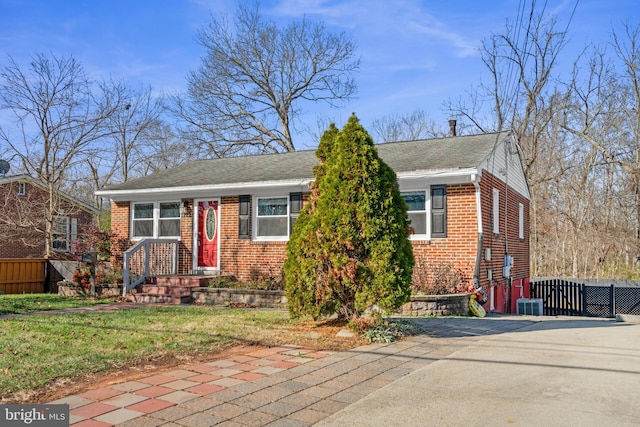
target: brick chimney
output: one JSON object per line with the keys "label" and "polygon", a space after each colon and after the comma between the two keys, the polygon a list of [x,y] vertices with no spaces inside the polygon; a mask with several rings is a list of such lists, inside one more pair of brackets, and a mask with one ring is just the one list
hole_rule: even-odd
{"label": "brick chimney", "polygon": [[456,120],[452,119],[448,121],[450,129],[449,136],[450,137],[454,137],[457,135],[456,130]]}

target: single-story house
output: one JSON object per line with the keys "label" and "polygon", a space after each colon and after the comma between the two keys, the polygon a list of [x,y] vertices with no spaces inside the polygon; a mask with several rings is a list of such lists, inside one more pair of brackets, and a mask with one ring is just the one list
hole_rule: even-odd
{"label": "single-story house", "polygon": [[[274,154],[234,157],[195,161],[104,189],[95,194],[111,199],[111,225],[115,240],[127,243],[119,248],[112,244],[113,263],[122,265],[122,253],[128,245],[144,239],[170,238],[180,241],[178,269],[181,273],[212,271],[235,276],[241,281],[258,277],[277,277],[281,272],[291,228],[310,191],[314,165],[318,162],[313,150]],[[417,272],[429,265],[448,264],[462,271],[470,289],[474,286],[486,293],[485,309],[500,312],[514,312],[515,299],[528,295],[529,267],[529,208],[530,194],[521,164],[514,134],[509,132],[473,135],[380,144],[376,145],[379,155],[397,174],[400,189],[407,202]]]}
{"label": "single-story house", "polygon": [[[26,174],[9,176],[0,176],[0,235],[7,243],[0,245],[0,258],[44,258],[47,252],[47,244],[51,245],[49,258],[58,259],[67,259],[73,253],[75,245],[84,228],[90,224],[98,213],[97,209],[63,192],[57,191],[51,196],[47,185],[41,181]],[[52,215],[52,228],[50,243],[46,240],[47,226],[45,218],[47,214]]]}

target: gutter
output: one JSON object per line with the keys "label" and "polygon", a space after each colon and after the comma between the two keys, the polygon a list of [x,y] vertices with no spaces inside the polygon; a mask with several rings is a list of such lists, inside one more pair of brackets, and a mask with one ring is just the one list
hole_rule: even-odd
{"label": "gutter", "polygon": [[269,181],[242,183],[235,183],[211,185],[189,186],[163,187],[150,188],[101,190],[95,191],[94,194],[98,196],[108,197],[115,201],[127,201],[137,199],[141,196],[160,197],[172,197],[179,196],[183,198],[192,198],[203,197],[214,193],[217,195],[234,195],[241,194],[249,190],[258,190],[308,186],[313,179],[297,179],[295,180]]}
{"label": "gutter", "polygon": [[477,174],[472,174],[471,179],[475,188],[478,225],[478,234],[477,247],[476,260],[473,278],[474,287],[477,293],[481,294],[482,299],[478,301],[481,305],[488,301],[488,295],[482,287],[480,283],[480,268],[482,256],[483,240],[483,233],[482,216],[481,203],[480,180]]}

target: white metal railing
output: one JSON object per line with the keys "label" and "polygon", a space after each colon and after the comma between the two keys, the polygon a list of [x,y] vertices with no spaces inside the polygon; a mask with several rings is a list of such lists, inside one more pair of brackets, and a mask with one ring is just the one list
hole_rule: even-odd
{"label": "white metal railing", "polygon": [[170,239],[145,239],[138,242],[130,248],[124,253],[123,270],[123,297],[129,291],[139,284],[143,283],[148,277],[165,274],[176,274],[178,262],[178,240]]}

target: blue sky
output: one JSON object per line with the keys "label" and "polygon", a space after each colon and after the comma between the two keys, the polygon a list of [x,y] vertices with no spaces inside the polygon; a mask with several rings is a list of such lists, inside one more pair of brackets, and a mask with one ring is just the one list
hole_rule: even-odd
{"label": "blue sky", "polygon": [[[481,40],[503,30],[506,20],[515,21],[519,0],[461,0],[457,1],[379,0],[262,0],[260,9],[268,19],[283,22],[306,15],[310,19],[324,21],[329,29],[346,32],[358,43],[362,67],[356,77],[359,85],[358,97],[339,110],[322,107],[316,111],[335,120],[340,127],[354,111],[366,127],[374,120],[388,114],[407,114],[417,109],[423,109],[430,118],[446,124],[447,116],[440,108],[447,99],[457,99],[487,76],[477,50]],[[157,92],[179,92],[185,90],[187,73],[199,66],[203,51],[196,39],[196,32],[210,20],[211,15],[233,14],[237,2],[221,0],[0,0],[0,65],[11,55],[19,64],[26,64],[36,53],[53,53],[57,55],[72,55],[81,62],[93,78],[112,77],[124,78],[134,83],[149,83]],[[560,65],[568,70],[572,60],[585,43],[603,44],[610,40],[611,29],[628,20],[634,26],[640,23],[640,3],[635,0],[580,0],[570,28],[571,42]],[[567,23],[576,0],[546,0],[546,10],[557,17],[561,28]],[[297,148],[312,147],[317,143],[309,136],[300,136]],[[305,120],[309,126],[314,127],[313,106],[307,106],[310,113]]]}

